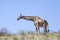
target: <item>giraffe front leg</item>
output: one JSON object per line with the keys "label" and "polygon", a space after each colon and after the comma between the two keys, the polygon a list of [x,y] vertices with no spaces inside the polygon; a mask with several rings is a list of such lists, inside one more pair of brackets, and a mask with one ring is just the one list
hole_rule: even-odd
{"label": "giraffe front leg", "polygon": [[38,30],[36,26],[36,33],[38,33]]}
{"label": "giraffe front leg", "polygon": [[39,35],[40,31],[39,27],[37,22],[36,24],[34,24],[36,28],[36,31]]}
{"label": "giraffe front leg", "polygon": [[34,23],[36,30],[36,32],[38,32],[37,25],[37,23]]}
{"label": "giraffe front leg", "polygon": [[38,33],[39,35],[40,31],[39,25],[37,29],[38,29]]}

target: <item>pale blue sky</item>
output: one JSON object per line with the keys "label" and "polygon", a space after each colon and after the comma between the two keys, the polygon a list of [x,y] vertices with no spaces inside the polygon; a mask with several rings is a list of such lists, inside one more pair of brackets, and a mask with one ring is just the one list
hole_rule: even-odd
{"label": "pale blue sky", "polygon": [[[38,16],[42,18],[47,20],[49,24],[49,27],[50,31],[56,31],[60,30],[60,0],[0,0],[0,29],[4,27],[6,27],[9,31],[13,33],[17,33],[17,32],[22,30],[27,31],[32,30],[30,31],[35,31],[35,26],[34,28],[33,22],[25,20],[16,21],[18,20],[16,20],[17,18],[20,14],[21,13],[23,14],[21,15],[30,16]],[[44,29],[40,30],[43,31],[43,30]]]}

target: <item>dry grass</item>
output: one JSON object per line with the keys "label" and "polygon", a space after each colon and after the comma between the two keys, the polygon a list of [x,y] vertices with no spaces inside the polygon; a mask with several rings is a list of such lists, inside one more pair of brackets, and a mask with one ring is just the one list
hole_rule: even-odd
{"label": "dry grass", "polygon": [[19,34],[7,36],[0,36],[0,40],[60,40],[60,34],[58,33],[54,33],[50,34],[45,34],[47,35],[41,34],[28,34],[22,35],[24,34]]}

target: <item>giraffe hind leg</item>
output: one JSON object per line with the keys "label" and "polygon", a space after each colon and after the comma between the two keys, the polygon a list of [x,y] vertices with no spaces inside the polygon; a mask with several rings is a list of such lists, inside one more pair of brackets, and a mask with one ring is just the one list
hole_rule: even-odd
{"label": "giraffe hind leg", "polygon": [[47,32],[47,27],[44,27],[44,32]]}
{"label": "giraffe hind leg", "polygon": [[47,32],[47,27],[44,22],[43,26],[44,28],[44,32]]}

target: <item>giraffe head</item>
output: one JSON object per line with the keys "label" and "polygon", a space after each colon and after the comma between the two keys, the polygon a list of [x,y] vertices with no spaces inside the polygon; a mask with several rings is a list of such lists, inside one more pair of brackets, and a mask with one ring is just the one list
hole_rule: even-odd
{"label": "giraffe head", "polygon": [[21,16],[18,16],[17,20],[20,20],[22,18],[22,14],[19,15]]}

